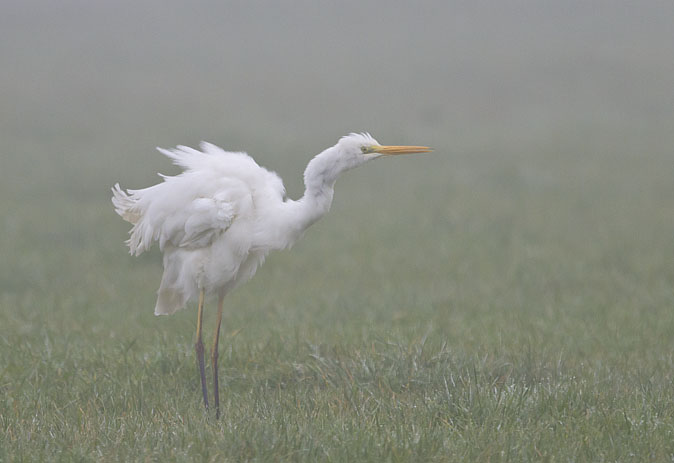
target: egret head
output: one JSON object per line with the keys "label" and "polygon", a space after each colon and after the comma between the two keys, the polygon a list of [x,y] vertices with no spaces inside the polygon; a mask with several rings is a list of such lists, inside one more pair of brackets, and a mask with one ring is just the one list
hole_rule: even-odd
{"label": "egret head", "polygon": [[304,174],[305,185],[310,189],[317,191],[324,185],[332,185],[340,173],[363,164],[379,157],[412,153],[425,153],[433,150],[424,146],[383,146],[367,133],[356,134],[356,132],[341,138],[336,145],[325,150],[310,161]]}
{"label": "egret head", "polygon": [[370,160],[385,156],[415,153],[424,153],[432,151],[430,148],[423,146],[385,146],[381,145],[371,136],[367,133],[353,133],[343,137],[338,142],[337,147],[340,151],[343,158],[350,167],[354,167]]}

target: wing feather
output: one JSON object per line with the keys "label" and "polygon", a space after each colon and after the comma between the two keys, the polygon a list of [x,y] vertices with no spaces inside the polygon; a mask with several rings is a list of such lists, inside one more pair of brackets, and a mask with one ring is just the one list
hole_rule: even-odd
{"label": "wing feather", "polygon": [[158,148],[161,153],[172,159],[173,163],[183,168],[184,172],[176,176],[162,176],[163,182],[145,189],[123,191],[117,184],[113,189],[113,202],[118,214],[133,224],[127,243],[131,254],[137,255],[149,249],[154,241],[158,241],[161,251],[168,245],[189,249],[209,246],[215,239],[225,233],[238,218],[255,216],[256,197],[260,200],[282,201],[285,191],[281,180],[276,174],[261,167],[245,153],[229,152],[209,143],[202,142],[200,151],[182,145],[170,150]]}

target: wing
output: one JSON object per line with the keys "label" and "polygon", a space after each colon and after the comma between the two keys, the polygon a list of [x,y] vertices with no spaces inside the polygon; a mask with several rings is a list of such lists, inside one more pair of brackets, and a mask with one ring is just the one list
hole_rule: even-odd
{"label": "wing", "polygon": [[224,232],[231,226],[236,214],[236,210],[241,208],[239,204],[245,197],[245,191],[239,196],[228,188],[223,188],[211,196],[200,196],[193,199],[182,209],[166,214],[154,223],[159,232],[157,237],[161,251],[168,242],[177,247],[198,248],[210,245],[214,239]]}
{"label": "wing", "polygon": [[162,176],[165,181],[151,187],[139,190],[129,190],[126,194],[117,184],[113,189],[113,202],[119,215],[133,224],[128,242],[131,254],[138,255],[151,247],[152,242],[158,241],[161,250],[168,244],[184,248],[198,248],[208,246],[218,237],[227,231],[236,220],[254,219],[256,198],[282,201],[284,193],[282,182],[277,175],[261,167],[245,153],[232,153],[203,142],[201,151],[181,146],[174,150],[159,150],[186,170],[178,176]]}

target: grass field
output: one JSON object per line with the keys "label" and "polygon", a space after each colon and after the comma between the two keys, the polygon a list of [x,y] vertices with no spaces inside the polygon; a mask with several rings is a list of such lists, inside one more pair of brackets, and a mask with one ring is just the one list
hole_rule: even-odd
{"label": "grass field", "polygon": [[[156,319],[151,313],[161,265],[158,253],[132,260],[121,245],[126,228],[111,211],[106,191],[26,199],[14,204],[4,223],[0,347],[2,460],[166,460],[425,461],[452,459],[470,461],[668,461],[674,454],[674,306],[671,219],[674,208],[674,170],[669,158],[589,155],[577,166],[535,154],[487,164],[473,156],[450,156],[440,151],[422,161],[430,170],[405,173],[415,160],[376,163],[339,181],[335,210],[292,251],[273,255],[254,281],[229,297],[221,352],[222,420],[216,421],[202,410],[194,352],[195,309]],[[214,319],[212,304],[205,325]]]}
{"label": "grass field", "polygon": [[[21,49],[2,48],[20,65],[1,78],[12,111],[2,111],[3,154],[0,193],[0,461],[467,461],[670,461],[674,460],[674,113],[669,105],[674,72],[658,52],[670,47],[654,39],[660,29],[652,24],[634,47],[652,54],[617,54],[612,37],[605,48],[583,40],[584,22],[574,30],[574,42],[555,41],[554,28],[548,45],[526,39],[523,55],[509,47],[470,61],[456,49],[439,61],[445,46],[431,10],[411,21],[428,22],[407,50],[393,33],[394,52],[384,44],[341,53],[330,37],[306,45],[309,53],[327,47],[326,63],[341,57],[346,65],[334,82],[318,68],[298,82],[281,68],[272,85],[255,72],[250,89],[244,64],[230,75],[213,62],[206,66],[216,77],[188,85],[206,52],[192,56],[192,50],[214,50],[214,26],[207,22],[198,34],[169,42],[154,22],[139,34],[139,50],[114,11],[101,20],[93,8],[81,26],[95,37],[82,45],[68,27],[80,22],[59,10],[42,17],[17,4],[0,32],[27,45]],[[156,182],[155,172],[176,172],[152,147],[209,140],[229,148],[245,149],[284,177],[291,197],[301,195],[301,171],[308,158],[350,130],[371,130],[381,143],[431,144],[434,154],[375,162],[339,179],[333,209],[293,250],[271,255],[254,280],[228,296],[220,350],[221,420],[203,411],[194,350],[195,306],[166,318],[152,315],[162,262],[157,250],[132,259],[123,244],[128,228],[111,210],[109,187],[117,181],[132,189]],[[564,72],[588,48],[607,61],[590,61],[578,87],[541,73],[555,98],[531,103],[531,80],[510,89],[499,87],[503,74],[520,83],[515,65],[558,64]],[[427,90],[405,93],[417,77],[414,69],[381,79],[385,91],[401,92],[398,104],[376,93],[379,84],[356,78],[337,83],[373,56],[396,57],[433,69],[418,76]],[[446,94],[441,92],[453,62],[459,62],[480,76],[500,76],[471,84],[454,74]],[[261,25],[238,11],[235,33]],[[210,346],[215,306],[207,305],[205,342]],[[304,39],[275,28],[280,44]],[[227,119],[219,107],[232,102],[240,117]],[[260,44],[247,46],[270,60],[276,55]],[[331,22],[317,14],[312,22],[330,33]],[[515,28],[518,20],[498,14],[490,18]],[[303,53],[278,54],[300,67]],[[505,92],[500,106],[481,94]],[[290,112],[287,101],[304,92],[314,99],[296,100]],[[110,39],[120,27],[128,42]],[[263,62],[250,54],[249,71]],[[186,9],[181,12],[196,23],[198,14]],[[140,10],[137,23],[154,16]],[[408,20],[384,15],[389,24]],[[219,94],[220,79],[231,79]],[[497,34],[479,40],[500,42]]]}

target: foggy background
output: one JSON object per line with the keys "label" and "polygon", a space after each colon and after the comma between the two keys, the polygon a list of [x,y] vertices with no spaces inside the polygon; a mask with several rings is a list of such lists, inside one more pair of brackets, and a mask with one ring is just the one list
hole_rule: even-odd
{"label": "foggy background", "polygon": [[[203,139],[234,149],[246,149],[285,177],[288,188],[299,194],[299,164],[350,131],[369,131],[383,143],[415,143],[433,145],[437,151],[434,161],[424,160],[424,168],[450,167],[452,155],[468,152],[501,156],[531,149],[531,143],[568,143],[569,156],[592,155],[593,144],[607,145],[640,156],[671,151],[674,126],[674,6],[671,2],[583,1],[445,2],[171,2],[5,1],[0,18],[2,174],[2,195],[61,188],[64,167],[78,174],[67,178],[89,191],[123,176],[134,183],[164,159],[152,151],[155,145],[194,144]],[[144,172],[134,173],[128,162]]]}
{"label": "foggy background", "polygon": [[[109,187],[119,180],[123,187],[140,188],[157,182],[156,172],[177,172],[154,148],[207,140],[231,150],[245,150],[283,177],[290,196],[296,198],[302,193],[302,171],[309,158],[351,131],[368,131],[383,144],[423,144],[436,148],[433,155],[403,158],[351,172],[338,182],[332,225],[368,213],[376,220],[378,208],[399,214],[381,220],[392,228],[404,223],[442,227],[520,207],[524,200],[544,192],[543,202],[527,213],[533,217],[547,209],[547,198],[568,197],[569,208],[560,225],[570,230],[602,215],[596,238],[607,230],[638,229],[637,210],[664,226],[672,226],[672,201],[654,205],[653,198],[671,196],[674,171],[674,3],[667,1],[359,2],[328,2],[4,1],[0,18],[0,151],[0,199],[4,250],[29,232],[31,243],[79,243],[112,226],[109,240],[124,240],[126,227],[111,211]],[[466,201],[443,207],[457,185],[484,198],[453,219],[454,210]],[[20,262],[9,263],[4,274],[23,282]],[[53,250],[43,244],[42,258]],[[424,240],[410,231],[409,239]]]}

